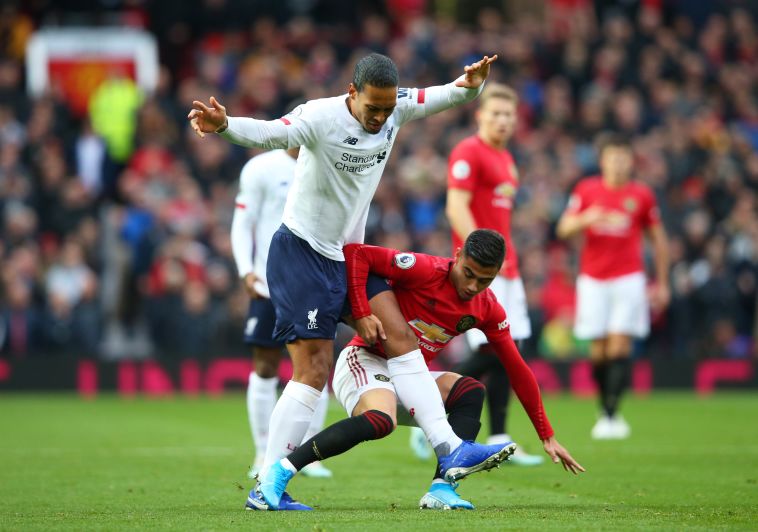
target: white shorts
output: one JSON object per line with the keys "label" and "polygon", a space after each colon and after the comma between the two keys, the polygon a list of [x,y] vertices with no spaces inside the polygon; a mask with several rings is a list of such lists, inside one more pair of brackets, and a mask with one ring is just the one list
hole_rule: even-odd
{"label": "white shorts", "polygon": [[[385,389],[395,393],[395,389],[390,379],[387,360],[371,353],[362,347],[352,346],[347,346],[341,352],[335,366],[332,388],[337,399],[347,412],[348,416],[352,416],[352,412],[363,394],[373,389]],[[407,424],[400,421],[406,417],[401,415],[402,406],[398,404],[398,424]],[[446,372],[429,371],[435,380]]]}
{"label": "white shorts", "polygon": [[602,338],[611,334],[619,334],[642,338],[648,335],[650,327],[650,318],[646,290],[646,277],[642,271],[606,280],[599,280],[583,274],[577,278],[577,308],[574,329],[575,335],[580,339],[593,339]]}
{"label": "white shorts", "polygon": [[[523,283],[520,277],[509,279],[498,275],[493,281],[490,287],[499,302],[505,310],[510,326],[511,335],[514,340],[522,340],[530,337],[532,333],[528,312],[528,306]],[[465,333],[467,343],[472,350],[476,350],[481,346],[488,343],[485,334],[478,329],[471,329]]]}

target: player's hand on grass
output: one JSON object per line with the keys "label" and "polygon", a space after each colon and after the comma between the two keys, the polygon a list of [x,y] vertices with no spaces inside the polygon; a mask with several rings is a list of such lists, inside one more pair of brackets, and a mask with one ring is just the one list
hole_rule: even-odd
{"label": "player's hand on grass", "polygon": [[496,54],[491,57],[485,55],[481,60],[464,67],[464,75],[456,80],[455,85],[460,87],[471,88],[477,88],[485,81],[489,74],[490,70],[490,64],[495,61],[498,57]]}
{"label": "player's hand on grass", "polygon": [[189,112],[188,117],[192,128],[200,137],[204,137],[206,133],[212,133],[227,125],[227,119],[226,108],[219,103],[212,95],[209,101],[210,107],[197,100],[193,101],[193,109]]}
{"label": "player's hand on grass", "polygon": [[255,282],[257,281],[257,277],[252,271],[243,277],[243,284],[247,293],[251,299],[256,299],[260,298],[260,296],[255,289]]}
{"label": "player's hand on grass", "polygon": [[380,340],[387,340],[381,321],[374,314],[355,320],[355,328],[361,338],[370,346],[375,344]]}
{"label": "player's hand on grass", "polygon": [[566,471],[569,471],[575,474],[586,471],[554,437],[551,437],[543,440],[543,446],[545,451],[554,463],[561,463]]}

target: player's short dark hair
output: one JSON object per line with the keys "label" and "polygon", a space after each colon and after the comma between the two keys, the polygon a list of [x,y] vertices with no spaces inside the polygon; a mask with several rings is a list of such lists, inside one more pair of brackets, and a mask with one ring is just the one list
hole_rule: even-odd
{"label": "player's short dark hair", "polygon": [[598,153],[602,154],[605,149],[609,147],[614,147],[623,148],[632,151],[632,146],[631,139],[626,135],[614,132],[607,133],[601,134],[597,141]]}
{"label": "player's short dark hair", "polygon": [[470,234],[466,240],[463,247],[463,253],[468,257],[474,260],[480,265],[484,267],[496,267],[500,268],[505,258],[506,246],[504,238],[499,232],[488,229],[477,229]]}
{"label": "player's short dark hair", "polygon": [[399,77],[397,68],[394,62],[389,57],[377,53],[373,53],[364,57],[357,62],[355,66],[353,78],[353,84],[358,92],[362,91],[367,84],[378,88],[397,87],[399,82]]}

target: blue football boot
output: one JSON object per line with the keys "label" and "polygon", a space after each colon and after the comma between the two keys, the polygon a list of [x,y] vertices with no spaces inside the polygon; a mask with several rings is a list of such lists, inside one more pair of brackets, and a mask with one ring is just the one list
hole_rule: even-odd
{"label": "blue football boot", "polygon": [[288,482],[293,478],[294,474],[282,466],[279,461],[269,468],[261,480],[259,489],[263,498],[268,505],[270,509],[278,509],[282,496],[286,489]]}
{"label": "blue football boot", "polygon": [[474,510],[474,504],[461,498],[455,490],[458,484],[440,483],[433,483],[427,493],[419,500],[419,509],[451,510],[459,509]]}
{"label": "blue football boot", "polygon": [[446,481],[453,483],[474,473],[491,469],[498,466],[515,452],[516,444],[512,442],[507,442],[502,444],[486,445],[480,444],[470,441],[464,441],[461,445],[448,455],[439,458],[440,472]]}
{"label": "blue football boot", "polygon": [[[263,497],[259,490],[260,483],[255,488],[251,490],[248,496],[245,508],[247,510],[267,511],[271,509]],[[277,511],[310,511],[314,509],[295,500],[286,492],[284,492],[281,497]]]}

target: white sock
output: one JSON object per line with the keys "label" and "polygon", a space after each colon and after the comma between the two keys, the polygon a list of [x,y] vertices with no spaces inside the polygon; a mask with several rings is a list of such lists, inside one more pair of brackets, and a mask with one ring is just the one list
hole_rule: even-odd
{"label": "white sock", "polygon": [[462,442],[448,423],[443,403],[437,386],[426,365],[420,350],[418,349],[404,355],[388,360],[389,373],[398,397],[405,408],[412,413],[415,421],[424,432],[438,457],[447,455],[458,447]]}
{"label": "white sock", "polygon": [[251,372],[247,389],[247,406],[248,418],[254,445],[256,458],[261,459],[265,454],[267,445],[270,417],[277,400],[276,389],[278,382],[278,377],[268,378],[259,377],[256,373]]}
{"label": "white sock", "polygon": [[312,420],[301,443],[308,440],[323,430],[329,404],[329,388],[327,383],[324,388],[318,401]]}
{"label": "white sock", "polygon": [[264,460],[263,469],[264,474],[272,464],[285,457],[297,448],[310,424],[321,393],[320,391],[302,383],[296,382],[291,380],[285,387],[271,415],[269,427],[269,439]]}
{"label": "white sock", "polygon": [[283,458],[278,462],[287,470],[294,474],[293,475],[298,473],[298,471],[294,466],[287,458]]}

